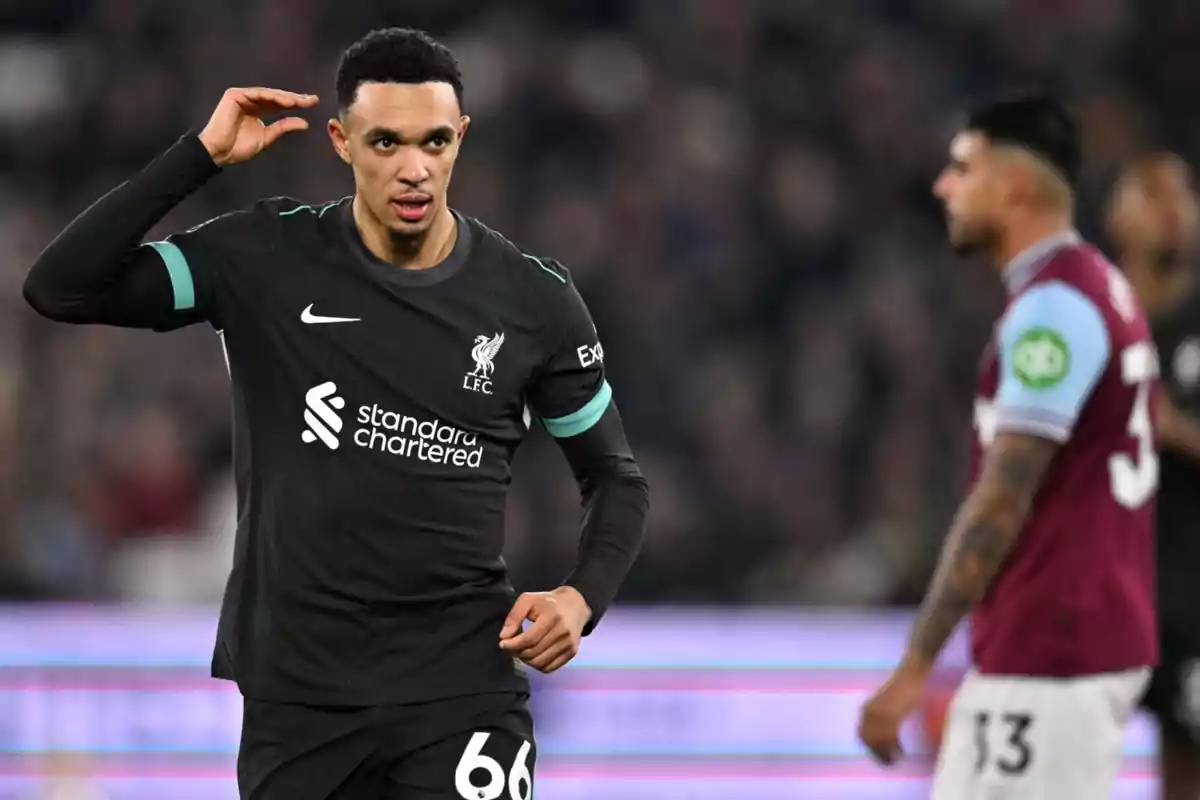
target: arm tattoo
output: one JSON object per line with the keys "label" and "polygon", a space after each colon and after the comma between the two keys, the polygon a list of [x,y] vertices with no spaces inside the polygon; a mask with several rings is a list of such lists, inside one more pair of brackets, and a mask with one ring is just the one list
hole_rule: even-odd
{"label": "arm tattoo", "polygon": [[934,662],[958,624],[981,599],[1015,543],[1044,477],[1059,448],[1059,444],[1043,438],[1011,433],[1000,433],[989,448],[981,477],[957,515],[944,545],[932,583],[920,608],[910,637],[909,652],[930,665]]}

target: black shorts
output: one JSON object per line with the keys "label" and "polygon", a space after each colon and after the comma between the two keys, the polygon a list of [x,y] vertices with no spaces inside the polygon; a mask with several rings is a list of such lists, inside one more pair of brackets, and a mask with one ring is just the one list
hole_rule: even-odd
{"label": "black shorts", "polygon": [[1200,626],[1190,622],[1165,620],[1160,627],[1160,663],[1154,670],[1142,705],[1158,719],[1164,737],[1177,744],[1192,744],[1200,748]]}
{"label": "black shorts", "polygon": [[328,708],[245,700],[242,737],[238,760],[238,781],[241,800],[529,800],[532,795],[536,750],[527,694],[485,694],[415,704],[356,708]]}

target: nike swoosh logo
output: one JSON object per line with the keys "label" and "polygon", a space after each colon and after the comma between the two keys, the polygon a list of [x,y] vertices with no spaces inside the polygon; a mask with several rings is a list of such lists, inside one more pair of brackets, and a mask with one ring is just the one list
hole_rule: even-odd
{"label": "nike swoosh logo", "polygon": [[304,309],[301,315],[301,322],[308,324],[355,322],[362,320],[359,318],[336,317],[326,316],[320,316],[312,313],[313,304],[310,305]]}

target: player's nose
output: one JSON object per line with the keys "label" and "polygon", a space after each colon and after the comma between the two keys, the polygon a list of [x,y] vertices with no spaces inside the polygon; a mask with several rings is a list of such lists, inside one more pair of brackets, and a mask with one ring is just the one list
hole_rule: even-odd
{"label": "player's nose", "polygon": [[408,186],[418,186],[429,178],[429,171],[420,157],[407,156],[402,158],[398,166],[396,177],[399,182]]}
{"label": "player's nose", "polygon": [[941,200],[946,200],[948,196],[948,190],[949,176],[947,172],[942,171],[935,180],[932,186],[932,192],[935,197]]}

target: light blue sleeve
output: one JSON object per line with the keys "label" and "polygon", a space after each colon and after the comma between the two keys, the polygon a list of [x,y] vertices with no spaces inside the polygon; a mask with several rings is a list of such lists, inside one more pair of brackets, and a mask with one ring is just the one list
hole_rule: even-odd
{"label": "light blue sleeve", "polygon": [[1102,314],[1093,302],[1077,289],[1062,282],[1051,282],[1035,286],[1018,298],[1003,319],[999,333],[999,383],[995,400],[996,430],[1031,434],[1061,442],[1068,439],[1084,405],[1108,364],[1111,348],[1107,328]]}

